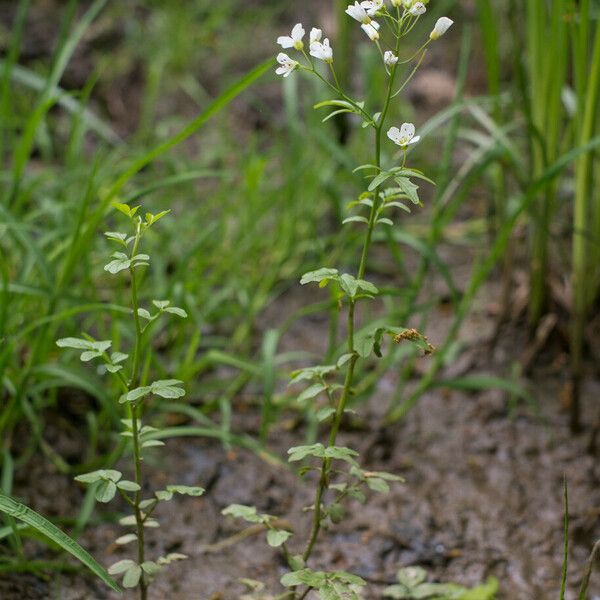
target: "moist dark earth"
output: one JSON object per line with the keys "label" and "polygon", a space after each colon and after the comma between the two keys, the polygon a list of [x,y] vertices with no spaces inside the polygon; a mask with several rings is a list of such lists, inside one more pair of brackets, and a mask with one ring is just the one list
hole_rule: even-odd
{"label": "moist dark earth", "polygon": [[[529,385],[536,398],[536,406],[512,405],[504,392],[492,391],[473,393],[438,391],[428,393],[401,423],[383,427],[380,420],[394,382],[394,374],[382,380],[377,393],[344,428],[339,443],[359,450],[364,467],[401,474],[407,482],[394,485],[388,495],[371,495],[365,505],[350,502],[346,520],[324,533],[311,561],[314,568],[352,571],[367,580],[365,599],[380,599],[385,586],[393,583],[398,568],[421,564],[435,580],[474,584],[494,575],[501,583],[500,600],[542,600],[559,597],[563,543],[563,480],[568,482],[570,506],[570,598],[574,598],[589,551],[599,534],[600,463],[588,450],[589,431],[575,437],[570,434],[567,415],[561,410],[559,398],[564,367],[560,358],[541,355]],[[178,498],[162,506],[158,515],[163,528],[150,534],[149,557],[178,551],[190,557],[159,576],[149,596],[154,600],[238,600],[246,592],[240,578],[264,581],[273,598],[283,591],[277,581],[286,569],[277,552],[266,546],[263,533],[248,531],[236,538],[246,525],[225,519],[219,512],[230,503],[252,504],[293,524],[298,540],[305,539],[309,516],[301,508],[312,503],[311,480],[303,481],[283,465],[244,449],[224,449],[219,442],[190,438],[169,441],[162,460],[146,466],[155,488],[170,482],[207,487],[203,498]],[[490,372],[490,366],[517,357],[523,331],[508,328],[493,349],[486,342],[494,328],[489,312],[494,290],[489,285],[463,331],[470,372]],[[26,574],[1,575],[0,596],[3,600],[44,599],[76,600],[117,598],[91,577],[68,574],[50,582]],[[53,517],[66,516],[82,500],[78,486],[41,459],[17,481],[15,493],[38,510]],[[128,555],[111,543],[122,531],[112,519],[89,528],[79,541],[106,566]],[[283,457],[288,447],[302,443],[303,430],[291,418],[273,430],[269,445],[273,455]],[[237,431],[254,431],[259,416],[240,401],[233,424]],[[592,380],[583,392],[590,423],[600,385]],[[75,452],[84,440],[57,433],[58,450]],[[41,547],[29,542],[26,549],[30,559],[52,558]],[[319,335],[315,322],[297,323],[308,340]],[[600,587],[593,581],[590,598],[598,597]],[[444,329],[444,313],[431,320]]]}

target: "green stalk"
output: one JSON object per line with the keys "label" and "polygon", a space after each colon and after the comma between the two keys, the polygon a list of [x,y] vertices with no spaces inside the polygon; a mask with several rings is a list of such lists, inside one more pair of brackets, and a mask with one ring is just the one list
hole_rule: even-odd
{"label": "green stalk", "polygon": [[578,597],[578,600],[587,600],[587,594],[592,573],[594,564],[600,554],[600,541],[597,541],[594,546],[589,558],[585,571]]}
{"label": "green stalk", "polygon": [[[530,93],[531,133],[534,137],[532,164],[533,179],[537,179],[549,164],[553,163],[558,156],[559,145],[563,124],[562,117],[564,112],[561,95],[567,75],[567,58],[568,54],[565,16],[566,10],[565,0],[554,0],[549,9],[545,0],[531,0],[527,5]],[[531,287],[529,309],[529,319],[531,327],[536,327],[547,306],[547,279],[549,255],[549,231],[554,211],[556,195],[556,184],[552,181],[544,190],[532,212],[531,273]]]}
{"label": "green stalk", "polygon": [[[136,522],[138,554],[138,564],[141,565],[145,560],[144,525],[144,516],[140,508],[142,488],[141,456],[139,434],[139,422],[141,414],[137,404],[133,403],[130,408],[130,416],[132,424],[132,434],[135,477],[134,481],[139,487],[134,496],[134,511]],[[129,391],[138,387],[143,333],[138,312],[139,307],[135,267],[132,263],[129,269],[131,280],[131,300],[135,329],[135,343],[131,379],[128,386]],[[136,256],[141,237],[141,222],[138,221],[135,240],[131,252],[131,257]],[[147,600],[147,584],[143,571],[139,582],[140,600]]]}
{"label": "green stalk", "polygon": [[[352,387],[356,363],[359,357],[355,349],[354,340],[356,302],[352,298],[349,302],[347,325],[348,329],[347,338],[347,350],[351,357],[348,363],[344,384],[340,398],[338,402],[330,431],[328,442],[329,447],[335,446],[336,441]],[[322,463],[320,477],[315,496],[313,523],[308,541],[302,556],[305,563],[309,560],[321,529],[322,497],[328,485],[331,459],[325,458]],[[373,202],[370,211],[366,234],[361,254],[357,275],[357,279],[363,279],[365,274],[368,256],[379,205],[380,187],[374,190]],[[382,132],[389,109],[398,65],[396,64],[391,68],[388,88],[385,103],[379,119],[375,127],[375,165],[381,169],[381,146]],[[397,37],[396,56],[400,51],[400,30]]]}
{"label": "green stalk", "polygon": [[[596,252],[589,240],[597,240],[598,231],[595,227],[590,231],[589,223],[593,223],[594,197],[592,182],[593,153],[587,152],[576,163],[576,191],[575,195],[572,256],[573,268],[572,276],[573,310],[571,328],[571,364],[573,391],[571,410],[571,428],[574,432],[580,430],[579,390],[582,371],[584,336],[585,326],[591,303],[597,292],[597,281],[590,277],[590,270],[593,266],[590,254]],[[581,99],[583,114],[578,142],[582,146],[590,142],[594,135],[600,92],[600,20],[597,25],[589,79],[586,83],[588,92]],[[579,46],[577,61],[587,62],[587,54],[585,46]],[[588,20],[586,15],[582,20]]]}

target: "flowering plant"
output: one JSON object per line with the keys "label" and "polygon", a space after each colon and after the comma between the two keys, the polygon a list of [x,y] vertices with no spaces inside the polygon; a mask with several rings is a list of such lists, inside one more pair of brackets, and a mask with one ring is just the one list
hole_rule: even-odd
{"label": "flowering plant", "polygon": [[[355,333],[356,309],[360,302],[377,296],[380,292],[374,284],[365,279],[368,256],[375,227],[394,225],[388,216],[395,208],[410,212],[409,204],[420,205],[418,187],[413,180],[430,181],[422,172],[406,165],[408,149],[421,140],[412,122],[387,128],[386,122],[393,99],[397,97],[415,73],[425,54],[428,45],[446,32],[453,22],[445,16],[438,20],[428,38],[415,53],[402,58],[402,41],[426,12],[426,1],[394,0],[388,5],[382,0],[366,0],[348,5],[346,12],[360,27],[377,48],[388,77],[385,94],[378,112],[370,112],[364,102],[354,99],[341,86],[335,70],[334,50],[320,28],[314,28],[309,32],[308,49],[305,45],[306,31],[301,23],[296,24],[288,36],[279,37],[277,41],[283,50],[292,49],[297,53],[296,59],[281,51],[277,57],[277,74],[287,77],[297,71],[317,77],[334,93],[334,97],[317,104],[314,108],[331,110],[324,120],[347,112],[361,119],[363,127],[374,131],[374,163],[359,166],[355,171],[362,171],[370,181],[357,200],[349,205],[356,212],[343,221],[365,227],[364,240],[356,274],[340,273],[337,269],[325,267],[302,275],[301,284],[317,283],[320,287],[335,286],[340,307],[347,310],[347,348],[334,364],[304,368],[294,373],[292,383],[308,382],[310,386],[301,394],[302,401],[314,401],[321,396],[327,402],[317,412],[319,420],[329,424],[328,442],[290,448],[289,462],[315,461],[302,469],[302,473],[317,472],[314,504],[306,509],[313,513],[310,533],[299,552],[292,552],[293,532],[276,528],[274,517],[258,514],[254,507],[235,505],[224,510],[225,514],[264,524],[269,545],[281,548],[291,571],[282,577],[281,583],[290,589],[285,598],[302,599],[315,589],[323,600],[338,598],[357,599],[360,588],[366,584],[362,579],[349,573],[315,571],[308,565],[323,526],[337,523],[344,518],[343,501],[349,497],[363,502],[365,489],[380,492],[389,491],[389,482],[402,481],[397,475],[362,470],[357,460],[359,453],[349,448],[337,445],[338,434],[353,389],[356,363],[374,353],[380,357],[383,339],[389,336],[397,343],[414,343],[427,354],[433,350],[426,337],[417,331],[392,324],[374,326]],[[384,165],[384,134],[401,149],[401,164]],[[412,62],[416,63],[401,83],[397,81],[400,71]],[[339,371],[346,371],[340,381],[335,381]],[[323,74],[319,63],[327,65]]]}
{"label": "flowering plant", "polygon": [[108,574],[121,576],[124,588],[138,588],[140,600],[147,600],[149,586],[158,574],[171,563],[188,558],[181,553],[170,553],[151,561],[146,555],[146,530],[159,528],[160,524],[153,514],[160,503],[169,501],[177,495],[200,497],[204,492],[202,487],[183,485],[167,485],[164,489],[155,491],[148,497],[142,469],[144,458],[148,452],[159,450],[165,444],[160,440],[161,434],[159,429],[142,423],[144,405],[151,397],[170,399],[181,398],[185,393],[180,380],[165,379],[147,383],[142,368],[148,361],[147,337],[150,329],[159,319],[167,317],[187,318],[186,310],[172,305],[169,300],[153,300],[149,310],[140,306],[139,294],[140,280],[139,271],[149,266],[151,257],[140,251],[144,237],[155,224],[169,213],[168,209],[157,214],[146,213],[144,218],[138,214],[139,206],[133,208],[126,204],[114,202],[113,207],[129,219],[130,232],[105,232],[106,238],[119,247],[120,251],[114,253],[103,269],[111,275],[128,274],[130,290],[130,305],[134,334],[133,348],[130,354],[112,350],[114,345],[112,340],[97,340],[86,334],[81,338],[64,338],[57,340],[58,347],[80,351],[80,361],[87,363],[97,361],[102,372],[114,376],[121,390],[118,403],[125,407],[127,418],[122,419],[123,429],[120,433],[131,450],[133,480],[127,480],[119,470],[102,469],[79,475],[75,479],[82,484],[93,486],[96,500],[102,503],[109,503],[118,495],[130,507],[131,514],[120,519],[119,524],[131,530],[115,540],[117,547],[124,548],[132,544],[136,546],[135,557],[117,561],[108,570]]}

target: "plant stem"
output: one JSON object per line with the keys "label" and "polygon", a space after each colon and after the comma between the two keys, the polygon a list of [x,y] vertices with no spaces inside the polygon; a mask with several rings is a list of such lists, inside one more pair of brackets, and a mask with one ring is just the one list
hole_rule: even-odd
{"label": "plant stem", "polygon": [[[138,486],[134,499],[134,511],[136,523],[138,552],[138,564],[141,565],[145,560],[144,525],[144,516],[140,508],[142,483],[140,442],[139,435],[140,417],[138,404],[132,403],[130,411],[133,439],[133,452],[135,475],[135,482]],[[138,312],[139,306],[137,291],[137,282],[134,264],[132,264],[129,269],[131,280],[131,302],[133,313],[135,329],[135,343],[131,379],[129,383],[129,390],[135,389],[139,384],[140,359],[143,333]],[[143,572],[139,582],[140,600],[147,600],[147,585]],[[136,255],[141,237],[141,223],[138,222],[135,239],[131,254],[132,257]]]}
{"label": "plant stem", "polygon": [[[571,319],[571,365],[573,389],[570,424],[572,432],[576,433],[581,429],[579,399],[583,365],[584,338],[586,322],[592,304],[596,296],[598,283],[590,274],[594,260],[595,247],[590,242],[597,234],[593,224],[594,191],[593,184],[593,153],[585,153],[576,163],[576,189],[573,221],[572,264],[572,285],[573,307]],[[596,30],[591,63],[590,76],[586,80],[587,89],[579,91],[585,92],[580,99],[582,117],[578,142],[582,146],[591,141],[594,135],[600,83],[600,22]],[[585,53],[581,52],[580,61],[586,61]]]}
{"label": "plant stem", "polygon": [[578,597],[578,600],[587,600],[587,593],[591,576],[593,569],[594,564],[596,560],[600,554],[600,541],[597,541],[594,546],[589,558],[585,571]]}
{"label": "plant stem", "polygon": [[[343,417],[353,384],[355,366],[359,356],[356,352],[354,344],[355,314],[356,301],[350,298],[348,307],[347,336],[347,349],[351,357],[348,363],[343,389],[337,405],[328,440],[329,448],[335,445]],[[308,541],[302,557],[305,563],[309,560],[320,532],[322,519],[322,501],[323,495],[328,486],[331,463],[331,459],[324,458],[321,467],[321,473],[315,496],[313,523]],[[366,271],[367,260],[379,207],[380,186],[374,192],[373,201],[369,216],[367,231],[363,245],[357,275],[357,279],[363,279]],[[379,170],[381,166],[381,146],[382,132],[390,105],[397,67],[395,64],[391,70],[385,103],[380,116],[375,126],[375,164]],[[397,37],[396,56],[399,52],[400,42],[400,35]]]}

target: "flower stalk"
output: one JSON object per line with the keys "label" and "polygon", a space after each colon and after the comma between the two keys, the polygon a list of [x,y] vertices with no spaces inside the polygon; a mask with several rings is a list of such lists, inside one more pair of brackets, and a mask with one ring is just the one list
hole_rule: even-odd
{"label": "flower stalk", "polygon": [[[359,166],[371,180],[367,190],[348,206],[360,212],[345,219],[343,223],[359,223],[366,227],[357,268],[354,275],[329,268],[323,268],[304,274],[300,284],[318,283],[321,288],[331,284],[333,296],[339,306],[346,306],[347,314],[346,352],[332,365],[322,365],[300,369],[293,374],[292,382],[313,381],[312,385],[299,396],[299,403],[322,397],[326,404],[319,409],[318,399],[309,410],[319,422],[330,421],[326,444],[319,443],[289,448],[289,462],[303,461],[308,458],[318,459],[318,467],[304,467],[304,471],[318,472],[313,505],[306,508],[312,511],[310,533],[299,554],[292,554],[286,542],[293,532],[268,530],[267,542],[274,547],[282,547],[284,556],[292,571],[282,577],[281,584],[291,589],[286,597],[303,600],[313,590],[318,590],[321,597],[339,597],[358,598],[355,591],[366,583],[350,573],[314,571],[308,566],[327,518],[334,524],[345,518],[342,503],[348,496],[364,502],[364,489],[384,493],[389,490],[388,482],[402,481],[396,474],[363,471],[357,461],[358,453],[351,449],[337,446],[338,437],[354,384],[358,361],[374,354],[381,357],[381,346],[384,336],[391,336],[396,343],[413,343],[427,354],[433,348],[418,331],[388,324],[356,329],[356,312],[359,301],[379,295],[377,287],[365,279],[368,258],[376,226],[394,226],[387,214],[397,208],[411,212],[405,201],[420,206],[415,179],[430,181],[421,172],[406,166],[408,147],[419,142],[414,124],[408,123],[386,129],[392,102],[415,73],[423,58],[428,44],[445,34],[453,22],[447,18],[439,19],[429,37],[409,59],[401,59],[401,42],[425,12],[427,3],[410,0],[393,0],[391,9],[383,0],[362,0],[349,5],[344,12],[357,22],[376,48],[388,77],[387,87],[380,112],[371,113],[364,102],[355,100],[341,85],[334,64],[334,50],[320,28],[311,29],[308,52],[304,44],[305,28],[298,22],[289,36],[282,36],[277,40],[282,49],[295,49],[302,61],[298,61],[283,53],[278,54],[277,74],[287,77],[297,70],[316,76],[336,95],[333,99],[316,104],[315,108],[333,110],[323,121],[349,114],[358,117],[366,128],[373,128],[374,151],[373,164]],[[264,523],[269,527],[275,517],[258,513],[256,507],[233,505],[223,510],[224,514],[244,519],[251,523]],[[401,149],[401,165],[385,169],[383,143],[387,138]],[[416,59],[416,65],[396,91],[398,70]],[[344,369],[342,385],[329,380]],[[319,71],[318,60],[326,64],[330,79]],[[338,468],[336,461],[348,464],[348,473]],[[386,32],[392,32],[393,44],[386,45]],[[366,216],[359,213],[367,207]]]}

